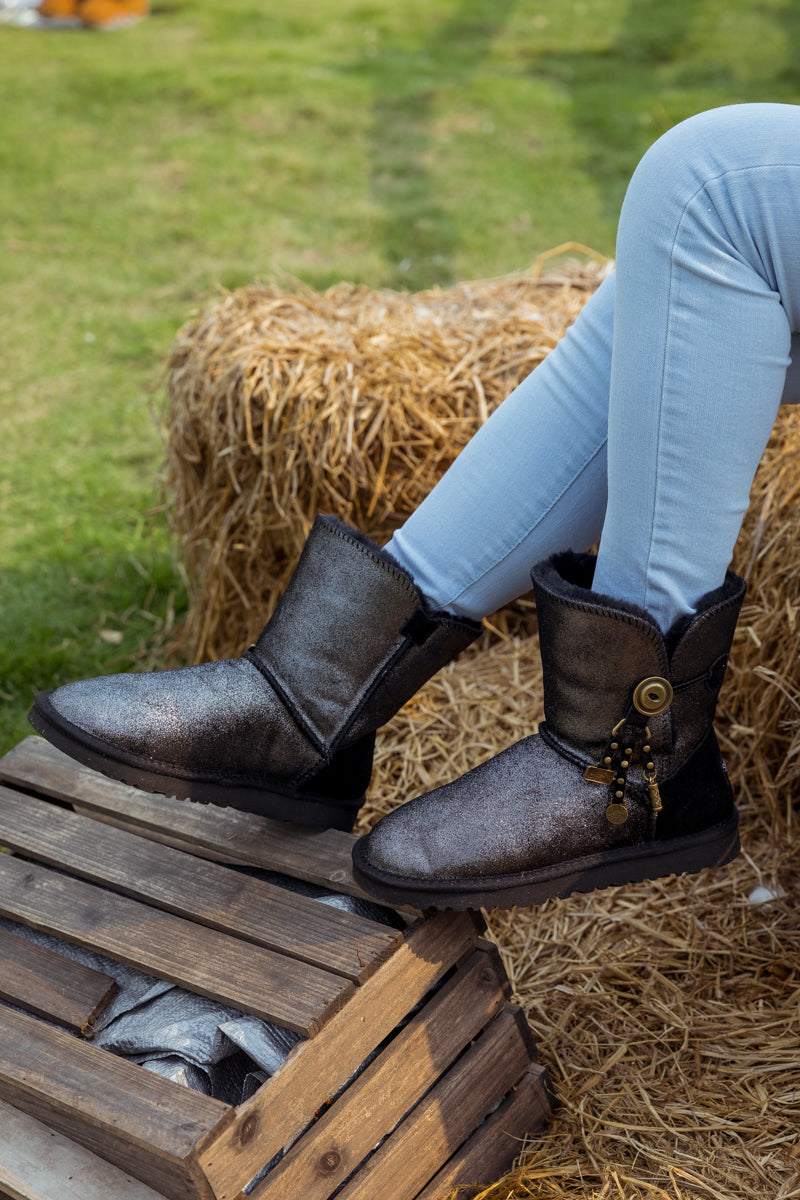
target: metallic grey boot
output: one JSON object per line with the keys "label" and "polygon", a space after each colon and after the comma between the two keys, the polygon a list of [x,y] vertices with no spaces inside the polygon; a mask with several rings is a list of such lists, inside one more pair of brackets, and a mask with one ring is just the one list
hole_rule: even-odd
{"label": "metallic grey boot", "polygon": [[392,717],[434,672],[475,639],[482,626],[429,608],[410,577],[387,552],[334,518],[318,516],[286,591],[258,641],[241,658],[146,674],[124,674],[79,681],[37,696],[29,718],[35,729],[79,762],[146,791],[241,809],[317,827],[351,828],[371,775],[375,729]]}
{"label": "metallic grey boot", "polygon": [[535,736],[524,739],[464,776],[393,811],[354,846],[354,876],[363,887],[381,900],[424,908],[508,907],[728,862],[738,851],[738,815],[711,722],[745,588],[744,582],[729,571],[724,586],[703,598],[694,617],[679,624],[666,639],[647,612],[590,591],[595,561],[587,555],[561,555],[533,569],[544,676],[545,719]]}

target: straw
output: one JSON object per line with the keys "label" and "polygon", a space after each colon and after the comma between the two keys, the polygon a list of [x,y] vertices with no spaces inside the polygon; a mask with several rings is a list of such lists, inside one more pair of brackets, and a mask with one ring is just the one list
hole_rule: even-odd
{"label": "straw", "polygon": [[384,543],[419,503],[494,408],[545,357],[607,271],[607,263],[591,260],[540,277],[541,263],[528,274],[411,295],[341,284],[321,294],[297,286],[291,291],[253,285],[228,295],[178,333],[168,359],[168,405],[164,420],[167,452],[166,481],[170,513],[194,589],[181,649],[190,659],[217,658],[238,652],[260,629],[284,588],[316,513],[330,511]]}
{"label": "straw", "polygon": [[[547,1131],[520,1147],[519,1163],[504,1178],[450,1194],[483,1200],[789,1200],[800,1197],[800,920],[795,801],[800,797],[800,413],[781,413],[757,477],[734,563],[750,584],[719,708],[718,731],[741,810],[743,854],[726,868],[550,902],[539,908],[489,914],[490,925],[553,1080],[561,1106]],[[380,541],[410,512],[497,403],[551,348],[605,273],[603,264],[592,262],[412,296],[341,286],[323,294],[252,287],[230,295],[180,333],[170,359],[168,478],[175,520],[196,592],[182,648],[197,657],[237,653],[259,631],[284,584],[316,511],[334,511]],[[396,804],[461,773],[534,729],[542,714],[541,672],[532,606],[527,599],[491,620],[492,630],[433,680],[379,734],[371,797],[358,822],[361,831]]]}

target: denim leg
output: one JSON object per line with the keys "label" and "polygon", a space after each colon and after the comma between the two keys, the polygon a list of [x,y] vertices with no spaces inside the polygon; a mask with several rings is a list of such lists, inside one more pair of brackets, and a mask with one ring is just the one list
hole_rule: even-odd
{"label": "denim leg", "polygon": [[747,505],[752,481],[775,418],[787,378],[792,330],[800,330],[800,106],[763,104],[726,107],[698,115],[671,130],[648,151],[634,174],[623,206],[618,233],[615,320],[608,433],[608,503],[594,587],[647,608],[666,630],[681,614],[692,612],[700,595],[722,584]]}
{"label": "denim leg", "polygon": [[698,115],[671,130],[647,152],[631,182],[620,219],[616,273],[597,292],[561,343],[499,408],[389,545],[428,596],[442,607],[480,618],[528,589],[530,565],[560,549],[588,547],[603,530],[594,588],[649,609],[665,630],[724,578],[748,499],[749,490],[786,384],[791,332],[800,330],[800,106],[738,105]]}
{"label": "denim leg", "polygon": [[574,325],[540,365],[506,399],[479,430],[425,500],[396,533],[386,548],[410,571],[424,594],[439,606],[479,620],[530,589],[532,564],[564,548],[586,549],[597,540],[602,529],[606,498],[606,440],[614,301],[614,276],[607,279],[584,307]]}

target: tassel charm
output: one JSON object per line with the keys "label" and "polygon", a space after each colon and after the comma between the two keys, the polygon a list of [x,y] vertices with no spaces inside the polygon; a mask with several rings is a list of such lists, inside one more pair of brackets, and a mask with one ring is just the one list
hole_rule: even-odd
{"label": "tassel charm", "polygon": [[[651,809],[654,816],[663,810],[663,805],[656,775],[655,763],[651,760],[650,729],[645,725],[643,730],[636,730],[623,719],[613,728],[612,737],[600,762],[585,768],[584,777],[586,781],[603,785],[612,789],[605,815],[609,824],[618,825],[625,823],[630,814],[626,803],[627,775],[632,762],[637,756],[643,763],[643,777],[648,793]],[[637,745],[637,739],[643,735],[644,745]],[[626,732],[630,740],[629,745],[624,744]]]}
{"label": "tassel charm", "polygon": [[655,771],[650,778],[645,775],[645,781],[647,785],[652,811],[655,814],[661,812],[663,808],[660,792],[656,778]]}

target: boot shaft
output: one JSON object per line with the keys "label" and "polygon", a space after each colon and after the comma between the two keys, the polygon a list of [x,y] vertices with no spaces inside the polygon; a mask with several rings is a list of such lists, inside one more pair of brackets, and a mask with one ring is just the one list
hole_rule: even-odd
{"label": "boot shaft", "polygon": [[380,726],[394,714],[432,674],[474,640],[481,628],[479,623],[428,610],[411,577],[386,552],[332,516],[317,517],[294,574],[272,618],[248,655],[272,684],[309,740],[325,755]]}
{"label": "boot shaft", "polygon": [[695,749],[709,732],[745,587],[744,581],[729,571],[724,585],[700,600],[697,613],[664,636],[655,621],[645,610],[590,591],[595,562],[591,556],[566,554],[538,565],[532,572],[537,604],[543,669],[545,718],[550,734],[595,762],[601,762],[617,727],[624,739],[627,731],[645,733],[660,778],[668,778]]}

